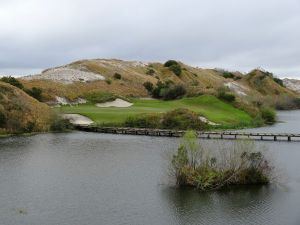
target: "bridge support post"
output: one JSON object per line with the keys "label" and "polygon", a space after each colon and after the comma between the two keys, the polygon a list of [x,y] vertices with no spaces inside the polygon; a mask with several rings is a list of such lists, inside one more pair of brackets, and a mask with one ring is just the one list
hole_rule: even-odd
{"label": "bridge support post", "polygon": [[261,136],[261,140],[263,140],[263,136]]}
{"label": "bridge support post", "polygon": [[210,139],[210,134],[208,134],[207,139]]}
{"label": "bridge support post", "polygon": [[223,139],[223,134],[221,134],[221,139]]}
{"label": "bridge support post", "polygon": [[291,141],[291,136],[288,136],[288,141]]}
{"label": "bridge support post", "polygon": [[274,141],[277,141],[277,136],[274,135]]}

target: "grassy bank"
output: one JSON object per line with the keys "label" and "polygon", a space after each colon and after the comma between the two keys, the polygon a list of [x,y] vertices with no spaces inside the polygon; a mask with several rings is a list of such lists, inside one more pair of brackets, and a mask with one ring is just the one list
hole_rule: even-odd
{"label": "grassy bank", "polygon": [[74,106],[64,106],[59,109],[62,113],[77,113],[88,117],[99,124],[111,124],[122,123],[129,117],[145,114],[162,113],[170,111],[179,108],[185,108],[200,114],[213,122],[220,124],[225,127],[231,128],[236,127],[249,127],[254,126],[253,118],[245,112],[236,108],[231,105],[221,101],[213,96],[208,96],[204,95],[204,96],[189,98],[185,98],[171,101],[153,100],[132,99],[133,106],[126,108],[101,108],[94,106],[96,105],[89,104]]}

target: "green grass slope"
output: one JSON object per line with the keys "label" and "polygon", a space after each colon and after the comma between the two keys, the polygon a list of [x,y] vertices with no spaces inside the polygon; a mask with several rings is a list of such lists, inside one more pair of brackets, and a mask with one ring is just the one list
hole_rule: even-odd
{"label": "green grass slope", "polygon": [[90,104],[68,107],[70,106],[64,106],[60,109],[62,113],[77,113],[88,117],[99,124],[111,124],[124,122],[128,117],[143,114],[158,113],[162,113],[179,108],[185,108],[198,113],[204,116],[211,121],[227,127],[234,127],[253,126],[253,119],[245,112],[236,108],[229,104],[223,102],[213,96],[204,96],[185,98],[178,100],[169,101],[155,100],[150,100],[132,99],[133,106],[126,108],[116,108],[112,107],[108,108],[100,108]]}

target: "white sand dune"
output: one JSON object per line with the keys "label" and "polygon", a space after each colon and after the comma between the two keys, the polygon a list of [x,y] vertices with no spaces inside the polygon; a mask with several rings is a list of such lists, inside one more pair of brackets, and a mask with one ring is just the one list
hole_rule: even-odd
{"label": "white sand dune", "polygon": [[57,68],[49,69],[38,75],[31,75],[23,77],[20,79],[28,80],[43,79],[56,81],[64,83],[72,83],[76,81],[79,82],[86,82],[98,80],[105,80],[105,77],[99,74],[83,71],[82,70],[65,67],[59,67]]}
{"label": "white sand dune", "polygon": [[118,99],[116,99],[113,101],[103,103],[99,103],[95,105],[98,107],[104,107],[102,108],[111,107],[118,107],[123,108],[132,106],[133,104],[122,99],[116,98]]}
{"label": "white sand dune", "polygon": [[83,116],[79,114],[65,114],[64,113],[63,118],[69,120],[70,122],[71,123],[75,125],[89,125],[93,123],[93,121],[87,117]]}

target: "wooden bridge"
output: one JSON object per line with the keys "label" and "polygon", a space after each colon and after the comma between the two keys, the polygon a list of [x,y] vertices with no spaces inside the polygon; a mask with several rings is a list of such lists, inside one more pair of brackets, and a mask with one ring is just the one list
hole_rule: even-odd
{"label": "wooden bridge", "polygon": [[[197,133],[199,138],[212,139],[248,139],[259,140],[280,141],[300,141],[300,134],[282,133],[264,133],[246,132],[224,131],[198,131]],[[182,137],[186,131],[180,130],[151,129],[145,128],[125,128],[107,127],[87,126],[77,125],[75,128],[78,130],[89,132],[107,133],[114,134],[138,135],[152,136],[171,137]]]}

